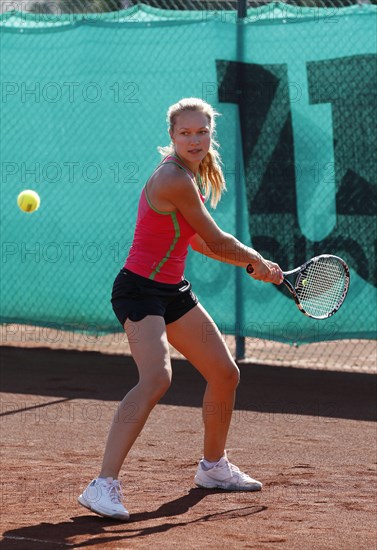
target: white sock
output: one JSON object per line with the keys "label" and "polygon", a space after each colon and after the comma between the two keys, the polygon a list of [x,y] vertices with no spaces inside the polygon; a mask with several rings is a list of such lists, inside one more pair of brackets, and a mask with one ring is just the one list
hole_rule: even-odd
{"label": "white sock", "polygon": [[207,470],[212,468],[220,461],[216,461],[212,462],[207,460],[203,458],[202,460],[202,464],[204,465]]}

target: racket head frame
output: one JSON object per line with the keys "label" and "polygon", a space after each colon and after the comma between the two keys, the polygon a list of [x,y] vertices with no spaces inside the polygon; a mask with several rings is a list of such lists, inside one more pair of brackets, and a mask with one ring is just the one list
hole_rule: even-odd
{"label": "racket head frame", "polygon": [[[343,259],[337,256],[329,254],[322,254],[312,258],[303,264],[301,266],[290,271],[283,272],[284,277],[283,282],[284,284],[291,294],[299,310],[305,315],[311,318],[318,319],[325,319],[330,317],[336,313],[343,303],[348,292],[350,281],[350,274],[349,267]],[[304,271],[308,269],[312,264],[325,259],[331,259],[336,260],[343,269],[344,279],[344,285],[342,293],[335,307],[330,311],[323,315],[315,315],[305,310],[304,306],[301,302],[296,290],[298,286],[303,284],[302,282],[304,278]],[[293,275],[297,275],[294,284],[293,284],[286,278]]]}
{"label": "racket head frame", "polygon": [[[348,292],[350,281],[350,272],[348,266],[344,260],[337,256],[329,254],[322,254],[312,258],[300,266],[292,270],[283,272],[284,278],[282,282],[290,292],[299,310],[305,315],[311,318],[318,319],[325,319],[335,314],[339,309],[343,303]],[[344,287],[341,296],[336,305],[331,311],[323,315],[315,315],[305,310],[304,306],[301,302],[296,290],[298,286],[303,284],[304,272],[307,269],[313,264],[324,259],[334,259],[342,266],[344,275]],[[297,275],[296,279],[294,285],[286,278],[293,275]],[[249,264],[246,269],[249,274],[252,274],[254,270],[251,264]]]}

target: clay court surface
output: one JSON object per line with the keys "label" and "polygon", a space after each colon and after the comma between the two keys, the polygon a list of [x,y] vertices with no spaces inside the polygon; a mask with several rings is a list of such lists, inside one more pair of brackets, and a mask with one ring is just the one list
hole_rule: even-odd
{"label": "clay court surface", "polygon": [[344,372],[244,363],[240,364],[241,380],[228,445],[228,456],[234,463],[265,484],[261,493],[228,493],[194,488],[193,479],[202,446],[201,400],[205,383],[189,364],[181,359],[173,359],[173,385],[153,412],[122,471],[126,506],[131,511],[131,521],[127,523],[114,522],[91,514],[76,503],[77,495],[98,472],[108,427],[118,402],[137,380],[136,368],[130,358],[121,354],[46,348],[35,345],[21,347],[8,345],[1,348],[1,436],[2,444],[1,467],[1,548],[33,550],[67,548],[121,549],[135,548],[172,549],[294,549],[374,550],[376,546],[376,376],[370,373]]}

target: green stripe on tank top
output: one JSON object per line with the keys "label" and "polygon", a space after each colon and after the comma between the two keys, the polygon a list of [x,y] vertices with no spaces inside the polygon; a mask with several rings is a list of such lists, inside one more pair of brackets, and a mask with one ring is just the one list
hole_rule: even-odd
{"label": "green stripe on tank top", "polygon": [[176,211],[168,212],[164,212],[157,209],[153,206],[149,198],[147,188],[147,182],[144,188],[145,194],[146,199],[150,208],[157,213],[161,215],[167,216],[171,216],[173,227],[175,232],[174,237],[172,243],[169,248],[169,249],[164,257],[159,263],[152,273],[147,277],[151,280],[155,279],[156,274],[160,272],[161,269],[166,262],[169,258],[172,251],[173,251],[176,244],[180,236],[180,228],[176,213]]}
{"label": "green stripe on tank top", "polygon": [[149,277],[149,279],[153,280],[155,278],[156,274],[160,272],[161,269],[166,262],[169,258],[172,251],[173,251],[176,244],[180,236],[180,228],[176,213],[177,212],[166,213],[170,214],[175,232],[175,235],[171,245],[169,249],[163,259],[162,259],[154,270]]}
{"label": "green stripe on tank top", "polygon": [[[160,271],[163,266],[169,258],[180,236],[180,228],[176,213],[177,212],[164,212],[160,211],[153,206],[149,198],[147,190],[147,183],[145,186],[145,195],[148,203],[152,210],[160,214],[165,215],[170,215],[172,220],[173,226],[175,231],[175,235],[171,245],[168,251],[164,257],[159,263],[155,269],[148,278],[153,280]],[[171,160],[167,161],[160,164],[166,164],[171,163],[176,165],[183,170],[187,172],[190,170],[187,167],[183,166],[174,158]],[[200,184],[198,186],[200,191],[202,192],[201,185],[201,179],[199,175],[199,180]],[[194,181],[196,182],[195,176]]]}

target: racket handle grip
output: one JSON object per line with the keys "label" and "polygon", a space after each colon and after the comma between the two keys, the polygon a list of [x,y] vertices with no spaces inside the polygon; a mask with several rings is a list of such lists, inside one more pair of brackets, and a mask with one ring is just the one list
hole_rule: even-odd
{"label": "racket handle grip", "polygon": [[248,264],[246,268],[247,273],[252,274],[254,271],[254,269],[252,265],[250,264]]}

